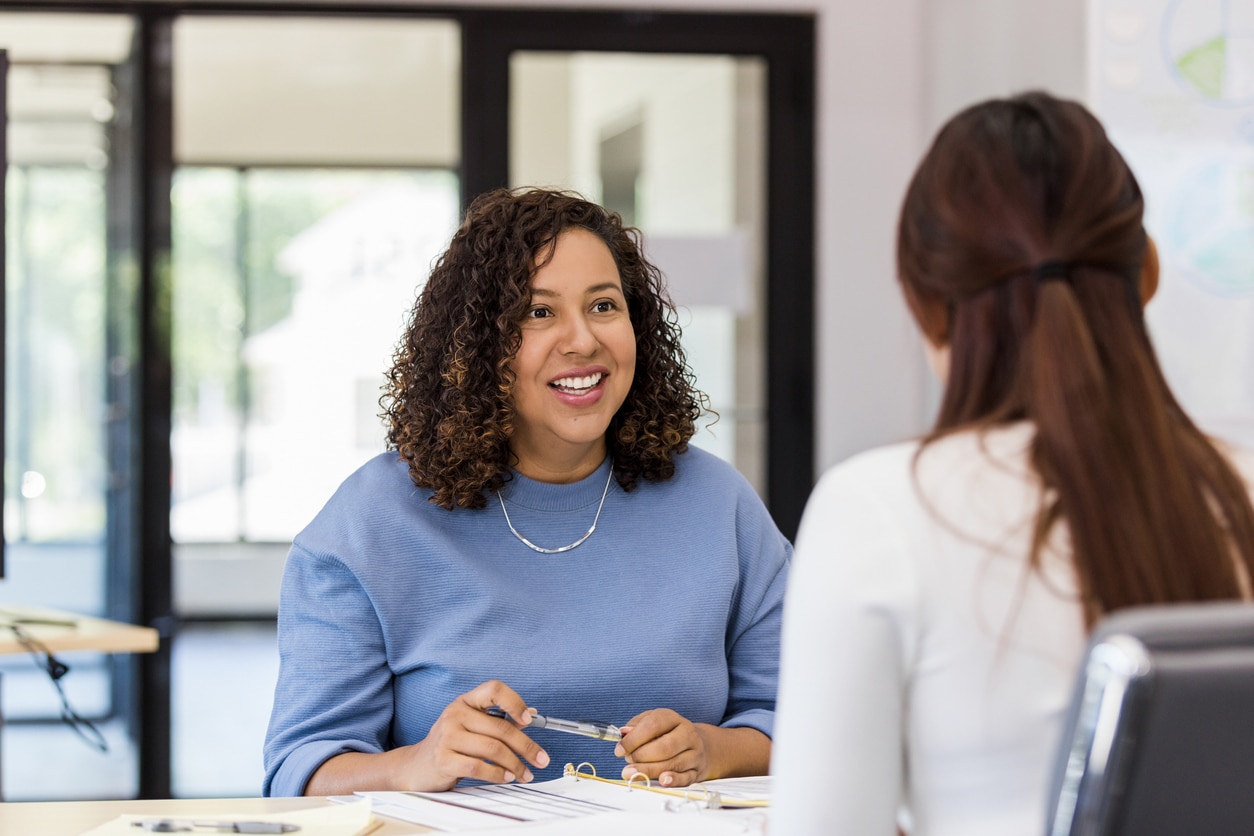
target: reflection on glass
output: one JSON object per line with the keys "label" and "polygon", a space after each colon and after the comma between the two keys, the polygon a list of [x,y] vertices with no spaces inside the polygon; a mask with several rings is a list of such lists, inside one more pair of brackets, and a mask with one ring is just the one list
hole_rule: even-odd
{"label": "reflection on glass", "polygon": [[174,349],[175,359],[173,536],[177,542],[287,542],[309,521],[346,475],[384,447],[385,428],[378,416],[383,377],[418,288],[455,227],[458,208],[457,180],[451,172],[183,168],[177,173],[174,191]]}
{"label": "reflection on glass", "polygon": [[[5,482],[5,531],[11,542],[102,541],[104,528],[103,358],[104,354],[105,223],[104,168],[107,160],[104,124],[113,117],[109,68],[103,64],[65,64],[46,60],[44,53],[53,22],[38,15],[7,15],[1,24],[9,33],[0,45],[10,49],[7,214],[7,354]],[[129,30],[111,18],[71,17],[70,22],[114,45]]]}
{"label": "reflection on glass", "polygon": [[521,52],[511,57],[510,184],[570,187],[614,210],[643,231],[646,252],[666,276],[672,297],[680,309],[685,347],[700,388],[710,396],[717,423],[704,418],[694,442],[733,463],[761,492],[765,481],[764,451],[763,218],[765,166],[765,64],[759,59],[722,56]]}
{"label": "reflection on glass", "polygon": [[102,541],[104,526],[104,438],[102,433],[104,346],[104,226],[102,173],[83,168],[13,165],[8,178],[8,269],[7,278],[8,338],[5,533],[12,542]]}

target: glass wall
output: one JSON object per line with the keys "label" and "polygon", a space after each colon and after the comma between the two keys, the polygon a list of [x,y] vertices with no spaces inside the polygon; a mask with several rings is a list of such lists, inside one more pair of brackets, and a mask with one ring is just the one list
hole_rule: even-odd
{"label": "glass wall", "polygon": [[176,372],[172,445],[176,464],[171,526],[176,543],[287,543],[308,522],[347,474],[384,447],[385,429],[378,416],[383,375],[429,265],[447,243],[458,211],[457,177],[451,172],[383,169],[227,168],[181,167],[174,184],[174,357]]}
{"label": "glass wall", "polygon": [[[274,623],[282,564],[291,541],[346,476],[385,446],[379,399],[394,348],[432,262],[447,243],[458,219],[459,28],[448,21],[188,16],[174,27],[175,172],[172,199],[173,400],[171,533],[174,543],[174,595],[181,624],[172,659],[173,789],[179,796],[257,794],[261,781],[261,749],[277,668]],[[244,663],[253,674],[242,683],[237,672]],[[201,722],[207,715],[224,714],[221,723]]]}
{"label": "glass wall", "polygon": [[[126,106],[114,84],[115,73],[129,60],[134,22],[127,16],[0,13],[0,46],[9,52],[6,214],[6,322],[4,494],[6,577],[0,584],[0,613],[7,603],[37,605],[94,616],[108,615],[107,495],[109,483],[106,304],[109,281],[107,172],[128,150],[110,139],[117,112]],[[100,654],[66,653],[63,659],[72,669],[61,681],[74,710],[96,723],[105,735],[109,751],[96,751],[61,724],[59,697],[42,669],[27,655],[0,656],[0,707],[5,719],[2,773],[6,799],[73,798],[132,794],[136,786],[136,754],[124,705],[115,705],[116,661]]]}
{"label": "glass wall", "polygon": [[[250,796],[261,788],[261,747],[276,675],[275,618],[282,565],[292,539],[349,473],[385,444],[378,397],[414,297],[456,225],[462,182],[488,187],[508,182],[572,187],[614,208],[643,230],[649,256],[665,271],[680,312],[690,359],[718,417],[695,441],[735,464],[765,494],[766,476],[809,468],[809,399],[771,399],[787,420],[767,422],[766,387],[795,375],[810,389],[807,338],[772,356],[768,382],[765,315],[791,309],[811,281],[809,203],[802,200],[804,235],[766,249],[766,136],[792,168],[771,167],[773,179],[809,188],[810,116],[801,93],[768,114],[766,59],[741,56],[514,51],[508,75],[513,113],[506,131],[503,45],[522,22],[580,40],[589,32],[632,35],[615,14],[525,12],[449,13],[462,22],[399,12],[359,17],[350,3],[298,13],[190,13],[183,4],[152,2],[138,16],[0,12],[0,45],[10,57],[4,506],[8,561],[0,601],[141,620],[162,630],[162,652],[132,659],[70,653],[65,687],[75,708],[102,726],[110,751],[95,752],[59,723],[54,689],[27,657],[0,658],[4,711],[2,785],[7,800],[133,797],[141,784],[165,787],[166,754],[176,796]],[[780,429],[802,440],[793,458],[774,452],[768,469],[765,436]],[[718,32],[758,31],[762,21],[716,14]],[[685,45],[706,42],[704,27],[682,16]],[[813,31],[784,22],[804,57]],[[165,740],[165,684],[171,687],[169,741]],[[462,109],[462,80],[478,101]],[[462,67],[462,44],[482,57]],[[774,265],[768,306],[764,264]],[[630,40],[611,49],[652,49]],[[778,115],[800,109],[781,130]],[[806,56],[797,79],[813,75]]]}

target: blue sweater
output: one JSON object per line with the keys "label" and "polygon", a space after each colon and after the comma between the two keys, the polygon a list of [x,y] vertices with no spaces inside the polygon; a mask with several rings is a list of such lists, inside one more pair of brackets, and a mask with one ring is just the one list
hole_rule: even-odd
{"label": "blue sweater", "polygon": [[[280,670],[264,753],[266,796],[299,795],[322,762],[346,751],[374,753],[421,741],[450,701],[488,679],[501,679],[544,715],[622,723],[644,710],[669,707],[692,721],[773,731],[782,604],[791,549],[749,483],[730,465],[697,448],[677,457],[675,477],[664,482],[641,482],[628,494],[612,481],[595,533],[579,547],[565,554],[543,555],[528,548],[510,533],[495,495],[482,510],[445,510],[428,502],[431,491],[416,488],[395,452],[378,455],[347,479],[311,524],[296,537],[285,567],[279,614]],[[551,548],[574,542],[592,523],[609,472],[605,463],[587,479],[571,485],[542,484],[515,473],[502,492],[515,528],[535,544]],[[613,756],[613,744],[552,731],[528,731],[552,758],[548,769],[533,771],[538,781],[558,777],[566,763],[592,762],[599,773],[617,778],[625,762]]]}

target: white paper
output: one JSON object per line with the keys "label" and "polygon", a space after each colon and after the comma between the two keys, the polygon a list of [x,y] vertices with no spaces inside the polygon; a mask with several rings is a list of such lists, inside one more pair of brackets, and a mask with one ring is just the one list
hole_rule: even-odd
{"label": "white paper", "polygon": [[514,826],[503,832],[498,828],[463,832],[463,836],[499,836],[504,832],[530,836],[634,836],[758,836],[766,833],[767,816],[764,810],[705,810],[686,812],[621,812],[602,814],[589,818],[536,822]]}
{"label": "white paper", "polygon": [[624,786],[565,777],[548,782],[475,786],[437,793],[401,792],[371,792],[362,794],[372,800],[378,813],[411,822],[449,830],[461,830],[527,822],[582,818],[596,814],[619,811],[655,812],[664,811],[668,797],[640,790],[629,790]]}
{"label": "white paper", "polygon": [[[376,813],[414,823],[449,831],[467,832],[540,823],[556,827],[558,822],[582,820],[597,815],[595,832],[602,832],[601,826],[612,827],[627,814],[657,818],[669,828],[673,818],[687,818],[698,810],[702,815],[720,813],[707,807],[710,795],[717,792],[725,804],[734,801],[770,802],[770,777],[727,779],[712,781],[666,794],[618,784],[567,776],[556,780],[531,784],[482,785],[435,793],[405,792],[368,792],[359,794],[371,799]],[[741,810],[742,815],[732,817],[739,827],[748,820]],[[585,820],[583,832],[593,832]]]}
{"label": "white paper", "polygon": [[197,811],[193,809],[177,808],[178,812],[163,813],[125,814],[88,831],[81,836],[135,836],[148,832],[132,825],[136,822],[155,819],[185,820],[203,822],[255,821],[291,823],[300,826],[299,836],[355,836],[370,826],[372,804],[369,799],[361,799],[353,803],[321,806],[298,810],[268,813],[248,812]]}
{"label": "white paper", "polygon": [[772,780],[770,776],[752,776],[748,777],[718,779],[704,782],[696,786],[712,793],[718,793],[722,798],[725,804],[733,801],[746,802],[770,802],[772,795]]}

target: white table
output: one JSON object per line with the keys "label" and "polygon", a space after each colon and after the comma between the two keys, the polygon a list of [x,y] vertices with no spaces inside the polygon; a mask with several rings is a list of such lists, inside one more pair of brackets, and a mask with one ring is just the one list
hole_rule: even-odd
{"label": "white table", "polygon": [[[53,653],[68,651],[94,651],[108,653],[144,653],[157,651],[160,637],[155,629],[45,608],[10,604],[0,604],[0,654],[23,654],[29,652],[7,625],[16,625],[26,635],[33,639]],[[0,833],[22,833],[28,831],[0,829]],[[0,733],[3,727],[3,717],[0,713]],[[0,799],[3,785],[0,775]]]}
{"label": "white table", "polygon": [[[191,799],[122,801],[18,802],[0,803],[0,834],[16,836],[76,836],[123,815],[150,815],[154,817],[176,818],[195,813],[275,813],[327,805],[332,802],[320,797],[297,798]],[[370,836],[396,836],[433,832],[427,827],[379,816],[382,826],[371,832]]]}

